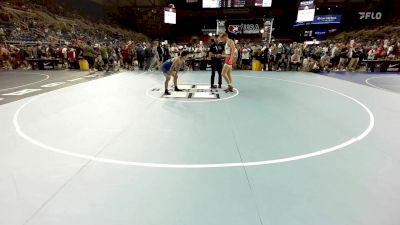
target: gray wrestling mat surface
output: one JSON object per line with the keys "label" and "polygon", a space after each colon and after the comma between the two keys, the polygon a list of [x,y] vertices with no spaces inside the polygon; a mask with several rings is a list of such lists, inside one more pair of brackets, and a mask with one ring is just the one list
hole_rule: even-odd
{"label": "gray wrestling mat surface", "polygon": [[167,99],[162,96],[163,75],[156,73],[124,72],[113,76],[78,84],[6,104],[0,105],[0,214],[0,224],[9,225],[178,225],[344,225],[398,225],[400,221],[400,174],[400,140],[397,135],[400,128],[400,95],[395,93],[324,76],[306,73],[233,71],[235,92],[227,94],[220,89],[211,91],[207,86],[210,72],[193,71],[181,73],[178,81],[184,92]]}

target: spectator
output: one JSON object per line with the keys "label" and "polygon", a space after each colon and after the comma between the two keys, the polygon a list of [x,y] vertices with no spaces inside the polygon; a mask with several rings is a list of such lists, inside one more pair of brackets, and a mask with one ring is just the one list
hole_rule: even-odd
{"label": "spectator", "polygon": [[83,48],[83,56],[87,61],[89,65],[89,71],[90,73],[94,72],[94,65],[95,51],[93,47],[92,48],[91,43],[89,40],[86,45]]}
{"label": "spectator", "polygon": [[250,69],[250,63],[251,65],[250,60],[251,62],[250,57],[250,50],[246,45],[244,48],[243,46],[241,53],[242,51],[241,64],[241,69],[248,70]]}
{"label": "spectator", "polygon": [[340,51],[339,44],[335,44],[331,45],[331,62],[333,67],[337,68],[340,60]]}
{"label": "spectator", "polygon": [[150,62],[149,71],[158,70],[160,65],[160,60],[158,50],[157,51],[158,45],[158,41],[154,41],[150,49],[151,53],[151,57]]}
{"label": "spectator", "polygon": [[387,58],[391,60],[394,60],[396,58],[395,51],[395,45],[393,44],[389,46],[387,52]]}
{"label": "spectator", "polygon": [[109,63],[108,58],[109,60],[109,53],[107,45],[104,42],[102,45],[101,43],[100,53],[103,63],[104,66],[107,71],[108,69]]}
{"label": "spectator", "polygon": [[7,48],[6,48],[2,45],[0,45],[0,69],[12,69],[10,61],[10,53]]}
{"label": "spectator", "polygon": [[290,68],[292,68],[292,66],[295,66],[296,69],[294,70],[298,71],[301,66],[301,59],[299,54],[299,50],[295,50],[293,55],[291,56],[290,63]]}
{"label": "spectator", "polygon": [[372,48],[368,53],[368,60],[374,60],[375,58],[376,52],[376,48],[374,45]]}
{"label": "spectator", "polygon": [[176,44],[177,43],[173,43],[170,49],[171,58],[175,58],[175,57],[179,56],[179,50]]}
{"label": "spectator", "polygon": [[164,43],[157,42],[157,47],[158,59],[159,63],[164,62],[163,56],[164,54],[164,48],[162,46]]}
{"label": "spectator", "polygon": [[358,46],[354,48],[351,48],[351,59],[348,66],[348,70],[351,71],[355,71],[357,68],[358,63],[359,59],[361,53],[358,47]]}
{"label": "spectator", "polygon": [[171,58],[169,47],[170,46],[166,43],[164,43],[163,47],[162,45],[163,51],[163,56],[162,54],[163,62],[164,62]]}
{"label": "spectator", "polygon": [[318,73],[320,72],[320,68],[318,64],[318,59],[314,56],[310,58],[310,62],[309,62],[307,70],[310,72],[317,73]]}
{"label": "spectator", "polygon": [[140,43],[136,49],[136,54],[139,66],[139,69],[143,70],[144,69],[145,53],[143,47],[142,43],[141,45]]}
{"label": "spectator", "polygon": [[256,50],[257,54],[256,55],[256,59],[260,61],[262,66],[262,70],[265,71],[267,70],[268,64],[268,55],[269,55],[268,51],[268,47],[266,46],[265,45],[262,49],[260,45],[260,47],[257,47]]}
{"label": "spectator", "polygon": [[132,59],[131,57],[129,45],[125,45],[122,49],[121,54],[122,54],[123,64],[122,64],[125,69],[130,69],[132,65]]}
{"label": "spectator", "polygon": [[145,55],[145,70],[149,70],[151,63],[152,63],[153,53],[151,45],[150,46],[149,44],[145,46],[145,51],[144,49]]}
{"label": "spectator", "polygon": [[79,67],[79,65],[77,59],[76,51],[74,47],[73,46],[69,46],[68,50],[67,51],[67,59],[69,66],[70,69],[78,69]]}
{"label": "spectator", "polygon": [[276,45],[277,44],[271,44],[269,48],[268,55],[269,53],[268,58],[268,70],[271,71],[275,69],[276,67],[275,63],[276,63],[277,50]]}
{"label": "spectator", "polygon": [[347,64],[348,58],[349,50],[345,44],[343,44],[340,51],[340,59],[338,67],[338,70],[346,71],[346,69],[345,69]]}
{"label": "spectator", "polygon": [[326,71],[329,72],[332,65],[331,60],[331,58],[329,56],[327,50],[326,53],[325,51],[321,57],[320,62],[320,67],[322,71]]}
{"label": "spectator", "polygon": [[281,54],[279,61],[278,59],[277,67],[277,71],[279,71],[286,70],[287,66],[287,61],[288,59],[286,53],[282,53],[282,56]]}

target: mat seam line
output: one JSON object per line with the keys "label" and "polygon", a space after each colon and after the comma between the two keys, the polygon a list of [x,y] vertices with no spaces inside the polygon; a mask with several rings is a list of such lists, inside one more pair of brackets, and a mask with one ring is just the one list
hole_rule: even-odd
{"label": "mat seam line", "polygon": [[[243,171],[244,171],[249,188],[254,202],[257,214],[259,220],[261,225],[264,225],[260,212],[259,207],[256,200],[254,190],[253,188],[249,177],[245,166],[242,166]],[[231,132],[234,140],[236,150],[242,163],[244,163],[244,161],[241,152],[240,152],[236,137],[234,130],[234,126],[230,111],[229,112],[228,107],[226,103],[225,104],[226,109],[228,112],[228,117],[232,128]]]}

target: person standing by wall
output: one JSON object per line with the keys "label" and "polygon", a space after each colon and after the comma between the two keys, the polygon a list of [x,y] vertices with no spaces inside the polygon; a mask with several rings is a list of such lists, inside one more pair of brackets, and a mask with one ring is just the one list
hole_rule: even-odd
{"label": "person standing by wall", "polygon": [[139,66],[139,69],[144,69],[145,52],[144,51],[142,43],[141,45],[140,43],[136,49],[136,53]]}
{"label": "person standing by wall", "polygon": [[169,49],[170,49],[168,44],[166,43],[165,43],[162,48],[163,48],[163,53],[162,57],[163,59],[163,63],[172,57],[171,56]]}
{"label": "person standing by wall", "polygon": [[160,61],[159,54],[157,48],[158,50],[158,41],[154,41],[150,48],[151,53],[150,54],[151,58],[150,62],[149,71],[158,70],[160,65]]}
{"label": "person standing by wall", "polygon": [[151,64],[152,56],[153,58],[152,53],[152,46],[150,44],[146,44],[144,47],[145,57],[145,65],[144,69],[147,70],[149,70]]}
{"label": "person standing by wall", "polygon": [[104,66],[107,71],[108,69],[108,57],[109,59],[108,49],[105,43],[101,44],[101,47],[100,52],[103,63]]}
{"label": "person standing by wall", "polygon": [[89,40],[86,45],[83,48],[83,56],[87,61],[89,65],[89,71],[90,73],[94,72],[94,65],[95,51],[93,47],[92,48],[91,43]]}
{"label": "person standing by wall", "polygon": [[354,46],[356,47],[351,48],[351,54],[350,59],[351,57],[350,61],[348,65],[348,70],[350,71],[354,71],[358,68],[357,67],[360,55],[361,54],[358,46]]}
{"label": "person standing by wall", "polygon": [[179,49],[176,44],[177,43],[172,43],[172,46],[170,48],[170,52],[171,58],[173,58],[179,56]]}
{"label": "person standing by wall", "polygon": [[12,69],[10,61],[10,53],[6,47],[2,45],[0,45],[0,70],[2,66],[5,69]]}
{"label": "person standing by wall", "polygon": [[293,65],[294,66],[296,71],[298,71],[301,66],[301,58],[299,53],[300,51],[301,50],[298,49],[294,50],[294,54],[290,57],[290,71]]}
{"label": "person standing by wall", "polygon": [[241,69],[244,70],[249,70],[250,68],[250,53],[251,49],[247,46],[244,46],[241,51],[242,55],[241,60]]}
{"label": "person standing by wall", "polygon": [[345,44],[343,44],[341,48],[340,55],[340,59],[338,67],[339,70],[346,71],[346,68],[349,56],[349,50]]}

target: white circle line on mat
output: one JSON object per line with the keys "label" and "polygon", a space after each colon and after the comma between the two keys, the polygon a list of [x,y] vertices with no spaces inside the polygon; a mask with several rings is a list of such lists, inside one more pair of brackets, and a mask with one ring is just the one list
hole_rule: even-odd
{"label": "white circle line on mat", "polygon": [[0,92],[14,89],[24,87],[38,83],[48,80],[50,77],[49,75],[45,74],[31,73],[33,74],[37,74],[42,76],[46,76],[46,78],[39,81],[34,82],[26,84],[19,86],[9,88],[5,89],[1,89]]}
{"label": "white circle line on mat", "polygon": [[27,141],[39,147],[49,151],[61,154],[78,158],[90,160],[96,162],[132,166],[155,168],[191,169],[223,168],[232,167],[245,167],[266,165],[283,163],[305,159],[318,156],[339,150],[364,139],[373,129],[375,122],[374,116],[370,109],[358,100],[345,94],[322,86],[287,80],[274,78],[260,77],[242,76],[242,77],[277,80],[292,83],[294,83],[306,86],[314,87],[329,91],[345,97],[351,100],[361,106],[366,111],[369,116],[369,125],[361,134],[348,140],[341,144],[309,153],[295,156],[277,159],[261,161],[227,163],[205,164],[176,164],[154,163],[139,162],[119,160],[105,158],[75,153],[58,148],[53,147],[40,142],[33,138],[23,132],[19,123],[18,118],[22,110],[29,104],[39,97],[33,98],[23,104],[15,113],[13,117],[13,123],[18,135]]}
{"label": "white circle line on mat", "polygon": [[377,86],[369,82],[372,81],[370,80],[382,78],[395,77],[400,78],[400,75],[389,75],[387,76],[379,76],[371,77],[365,80],[365,83],[370,86],[381,90],[389,91],[394,93],[398,93],[397,92],[384,88]]}

